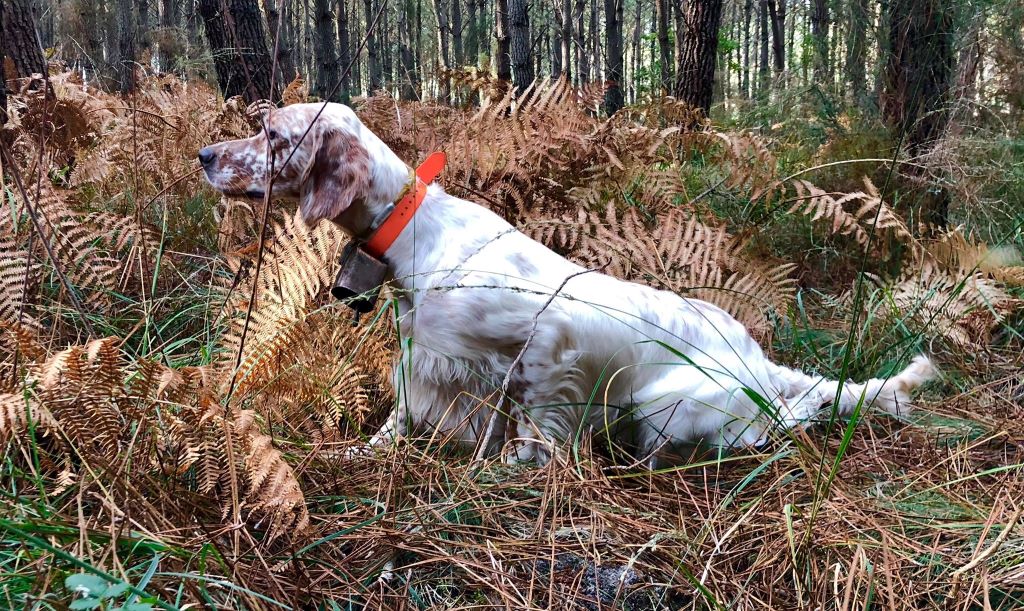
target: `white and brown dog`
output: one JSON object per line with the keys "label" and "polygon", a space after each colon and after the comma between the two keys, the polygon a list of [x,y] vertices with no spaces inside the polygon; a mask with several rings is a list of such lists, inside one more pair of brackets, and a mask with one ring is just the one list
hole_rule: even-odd
{"label": "white and brown dog", "polygon": [[[430,428],[469,444],[479,444],[488,428],[497,430],[485,451],[504,449],[506,458],[546,461],[557,446],[582,434],[604,433],[613,441],[626,438],[641,457],[651,457],[672,444],[702,440],[726,446],[762,444],[770,430],[802,425],[837,404],[840,414],[850,414],[861,402],[895,414],[909,409],[909,393],[935,374],[930,361],[921,355],[895,377],[843,384],[771,363],[740,322],[714,305],[583,269],[521,233],[496,214],[476,204],[446,194],[439,185],[431,184],[414,216],[383,254],[400,307],[401,336],[410,339],[395,369],[396,409],[371,444],[381,444],[401,435]],[[367,237],[409,187],[411,170],[343,104],[300,104],[276,110],[267,117],[264,131],[250,138],[211,145],[198,153],[209,181],[218,191],[235,196],[262,197],[273,173],[272,197],[295,199],[307,224],[329,220],[356,237]],[[487,427],[494,410],[485,406],[503,405],[498,427]],[[504,382],[508,400],[498,400]]]}

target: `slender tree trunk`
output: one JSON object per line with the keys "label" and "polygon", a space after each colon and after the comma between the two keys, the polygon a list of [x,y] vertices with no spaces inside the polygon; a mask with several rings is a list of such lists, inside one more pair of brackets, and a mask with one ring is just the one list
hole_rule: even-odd
{"label": "slender tree trunk", "polygon": [[[214,62],[221,90],[225,98],[240,94],[248,102],[266,98],[277,100],[280,94],[271,82],[271,62],[266,43],[266,32],[263,26],[263,18],[255,0],[199,0],[199,9],[203,19],[209,44],[214,54]],[[226,14],[221,11],[224,5],[228,9]]]}
{"label": "slender tree trunk", "polygon": [[534,70],[531,53],[531,43],[528,12],[526,0],[508,0],[508,17],[510,40],[510,48],[512,71],[515,86],[521,94],[527,90],[534,80]]}
{"label": "slender tree trunk", "polygon": [[433,0],[433,6],[437,20],[438,46],[437,62],[438,74],[439,98],[446,103],[450,101],[450,80],[445,74],[449,69],[449,59],[450,55],[449,42],[449,26],[448,17],[444,0]]}
{"label": "slender tree trunk", "polygon": [[[780,78],[785,66],[785,55],[783,23],[781,19],[775,0],[767,0],[772,33],[772,45],[774,65],[774,69],[776,73],[776,78]],[[784,12],[782,16],[784,19]]]}
{"label": "slender tree trunk", "polygon": [[178,24],[179,16],[179,6],[177,0],[160,0],[159,5],[158,27],[160,31],[160,38],[156,50],[156,63],[159,70],[165,72],[173,70],[179,43],[175,30]]}
{"label": "slender tree trunk", "polygon": [[[890,0],[888,18],[889,26],[884,92],[881,102],[883,115],[897,135],[906,135],[904,140],[911,155],[917,155],[927,151],[944,132],[948,118],[948,102],[952,84],[954,57],[952,41],[952,10],[946,0]],[[927,195],[922,202],[922,220],[944,226],[948,220],[949,194],[943,189]]]}
{"label": "slender tree trunk", "polygon": [[630,84],[630,98],[633,103],[637,101],[638,81],[638,76],[640,65],[641,50],[642,6],[641,2],[635,2],[634,25],[631,43],[631,73],[628,81]]}
{"label": "slender tree trunk", "polygon": [[753,0],[745,0],[743,11],[743,46],[742,77],[741,88],[744,95],[749,98],[752,97],[750,76],[751,72],[751,46]]}
{"label": "slender tree trunk", "polygon": [[[6,80],[2,66],[5,55],[5,45],[0,46],[0,126],[5,125],[7,118],[7,103]],[[5,11],[2,4],[0,4],[0,34],[4,34],[4,40],[7,41],[7,31],[4,27],[5,21]]]}
{"label": "slender tree trunk", "polygon": [[452,41],[452,65],[457,68],[461,68],[465,63],[463,33],[462,0],[451,0],[451,14],[450,29]]}
{"label": "slender tree trunk", "polygon": [[340,86],[335,86],[340,74],[336,49],[337,33],[335,22],[335,11],[334,0],[315,0],[314,13],[315,35],[315,50],[316,68],[313,92],[323,99],[337,102],[341,101]]}
{"label": "slender tree trunk", "polygon": [[[557,37],[558,47],[555,51],[558,60],[559,70],[557,74],[552,70],[552,78],[564,78],[568,81],[572,82],[573,50],[573,23],[575,15],[573,13],[573,5],[571,0],[559,0],[559,7],[556,14],[558,29]],[[557,58],[553,56],[553,62]]]}
{"label": "slender tree trunk", "polygon": [[658,42],[660,90],[663,94],[668,92],[671,88],[671,64],[672,50],[669,39],[669,22],[670,0],[656,0],[655,6],[656,24],[656,33]]}
{"label": "slender tree trunk", "polygon": [[[278,0],[264,0],[264,7],[267,17],[271,48],[276,45],[275,55],[277,64],[276,73],[277,86],[292,80],[296,73],[292,52],[293,40],[289,35],[290,29],[288,15],[290,11],[286,11],[283,16],[279,9]],[[291,0],[280,0],[287,2]]]}
{"label": "slender tree trunk", "polygon": [[846,60],[846,71],[848,78],[851,99],[857,106],[862,106],[866,99],[866,34],[869,23],[868,0],[851,0],[850,5],[851,13],[848,52]]}
{"label": "slender tree trunk", "polygon": [[624,101],[622,85],[623,77],[623,11],[624,0],[604,0],[605,20],[606,55],[605,64],[605,78],[608,83],[605,95],[605,110],[609,117],[623,107]]}
{"label": "slender tree trunk", "polygon": [[150,34],[153,28],[150,18],[150,7],[149,0],[138,0],[137,9],[137,17],[136,24],[137,32],[136,47],[144,54],[151,49],[151,39]]}
{"label": "slender tree trunk", "polygon": [[13,64],[16,76],[22,79],[36,73],[47,76],[47,68],[36,28],[37,18],[32,0],[3,0],[0,4],[0,12],[2,12],[3,28],[2,52]]}
{"label": "slender tree trunk", "polygon": [[338,65],[340,72],[341,83],[339,87],[339,98],[342,103],[349,104],[351,99],[351,93],[352,71],[349,67],[351,62],[351,57],[349,27],[349,18],[347,0],[336,0],[338,47]]}
{"label": "slender tree trunk", "polygon": [[413,22],[415,18],[413,0],[401,0],[398,9],[398,19],[401,65],[400,84],[400,95],[403,100],[414,100],[418,98],[419,79],[416,68],[413,47]]}
{"label": "slender tree trunk", "polygon": [[681,69],[677,77],[676,97],[695,107],[701,108],[707,116],[710,111],[714,87],[718,40],[718,32],[723,4],[723,0],[713,0],[701,1],[689,0],[684,18],[685,30]]}
{"label": "slender tree trunk", "polygon": [[499,80],[507,82],[512,82],[511,53],[509,15],[508,0],[495,0],[495,25],[496,55],[495,59],[496,75]]}
{"label": "slender tree trunk", "polygon": [[586,0],[575,0],[574,12],[575,20],[574,43],[574,50],[576,62],[576,84],[582,84],[590,80],[589,53],[586,46],[585,37],[585,22]]}
{"label": "slender tree trunk", "polygon": [[598,0],[590,0],[590,17],[589,30],[591,46],[590,65],[590,72],[592,76],[592,80],[598,81],[607,79],[607,75],[602,75],[602,55],[601,44],[602,36],[599,28],[600,16],[598,4]]}
{"label": "slender tree trunk", "polygon": [[372,95],[383,86],[383,74],[379,54],[377,31],[373,27],[373,22],[379,7],[378,1],[372,0],[363,0],[366,29],[366,41],[368,84],[368,93]]}
{"label": "slender tree trunk", "polygon": [[136,26],[134,10],[131,0],[118,0],[117,4],[118,14],[118,59],[116,67],[119,92],[123,94],[129,93],[135,89],[135,43],[138,32]]}
{"label": "slender tree trunk", "polygon": [[759,14],[759,25],[758,25],[760,44],[760,50],[758,64],[758,97],[761,99],[768,99],[770,75],[769,68],[769,19],[768,0],[761,0]]}
{"label": "slender tree trunk", "polygon": [[476,0],[467,0],[466,8],[467,10],[467,24],[465,40],[465,62],[469,65],[476,66],[478,62],[480,52],[479,43],[479,34],[480,30],[478,21]]}
{"label": "slender tree trunk", "polygon": [[811,30],[813,53],[813,74],[815,82],[819,85],[824,85],[828,77],[829,33],[829,25],[828,0],[812,0],[811,25]]}

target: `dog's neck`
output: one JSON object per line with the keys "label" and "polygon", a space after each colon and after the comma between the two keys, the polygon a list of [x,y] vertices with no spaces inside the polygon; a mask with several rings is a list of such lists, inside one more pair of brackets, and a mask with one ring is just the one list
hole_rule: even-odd
{"label": "dog's neck", "polygon": [[372,162],[370,170],[369,188],[363,197],[356,199],[341,215],[331,220],[351,236],[364,239],[372,232],[375,223],[383,220],[389,209],[404,193],[409,182],[411,169],[381,141],[364,127],[360,136]]}

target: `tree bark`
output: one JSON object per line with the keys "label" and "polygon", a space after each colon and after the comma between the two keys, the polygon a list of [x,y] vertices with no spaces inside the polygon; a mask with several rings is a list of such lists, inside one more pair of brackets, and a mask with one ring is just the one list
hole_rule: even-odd
{"label": "tree bark", "polygon": [[[774,69],[776,72],[776,77],[780,79],[785,65],[785,55],[783,23],[780,19],[780,14],[776,4],[775,0],[767,0],[772,33],[772,45],[774,65]],[[782,15],[784,19],[784,11]]]}
{"label": "tree bark", "polygon": [[509,26],[511,62],[514,84],[520,94],[526,91],[533,82],[534,74],[528,13],[526,0],[508,0],[508,22]]}
{"label": "tree bark", "polygon": [[866,35],[869,22],[868,5],[868,0],[850,0],[851,14],[848,51],[846,61],[846,70],[850,90],[851,100],[860,107],[866,99]]}
{"label": "tree bark", "polygon": [[277,65],[275,79],[278,86],[284,83],[290,82],[296,73],[292,52],[293,41],[289,35],[290,30],[287,15],[281,14],[277,0],[264,0],[264,8],[267,17],[269,37],[269,42],[273,50]]}
{"label": "tree bark", "polygon": [[760,48],[758,64],[758,95],[759,99],[767,99],[769,91],[770,72],[769,65],[769,19],[768,0],[761,0],[759,10],[759,20],[758,25]]}
{"label": "tree bark", "polygon": [[366,28],[366,41],[368,85],[368,93],[372,94],[383,87],[383,74],[379,56],[376,30],[371,26],[379,8],[378,2],[373,0],[363,0]]}
{"label": "tree bark", "polygon": [[669,14],[670,9],[669,0],[655,0],[656,27],[659,55],[659,67],[660,89],[662,93],[666,93],[670,90],[671,74],[671,64],[672,50],[669,39]]}
{"label": "tree bark", "polygon": [[450,29],[452,44],[452,65],[457,68],[462,68],[464,61],[464,53],[462,11],[462,0],[451,0],[451,10]]}
{"label": "tree bark", "polygon": [[[560,0],[556,13],[558,29],[558,34],[556,38],[558,42],[557,48],[553,50],[552,63],[553,61],[552,78],[564,78],[571,83],[572,77],[573,56],[572,52],[573,44],[573,24],[574,18],[572,0]],[[553,69],[557,58],[558,70]]]}
{"label": "tree bark", "polygon": [[499,80],[507,82],[512,82],[511,55],[509,29],[508,0],[495,0],[495,25],[496,55],[495,59],[496,75]]}
{"label": "tree bark", "polygon": [[623,74],[623,20],[624,0],[604,0],[606,53],[605,60],[605,79],[607,83],[607,88],[605,94],[605,110],[608,116],[612,115],[624,106],[624,99],[622,86]]}
{"label": "tree bark", "polygon": [[681,65],[677,78],[676,97],[700,109],[709,115],[714,87],[718,40],[718,32],[723,4],[723,0],[709,0],[705,1],[689,0],[684,19],[685,31]]}
{"label": "tree bark", "polygon": [[[202,16],[208,41],[212,52],[219,85],[225,98],[240,94],[248,103],[265,98],[276,100],[280,97],[277,87],[271,83],[271,72],[272,64],[266,42],[266,33],[263,26],[263,18],[255,0],[199,0],[199,11]],[[225,6],[228,12],[223,12]]]}
{"label": "tree bark", "polygon": [[439,91],[439,98],[446,103],[450,100],[450,80],[439,73],[449,71],[449,59],[450,55],[449,44],[449,24],[444,0],[432,0],[437,22],[438,46],[437,60]]}
{"label": "tree bark", "polygon": [[741,87],[744,96],[749,98],[752,97],[750,76],[751,72],[751,45],[752,28],[753,0],[745,0],[743,11],[743,59],[742,64]]}
{"label": "tree bark", "polygon": [[399,28],[401,68],[400,81],[400,97],[405,100],[413,100],[418,99],[419,81],[413,49],[413,30],[414,10],[412,0],[401,0],[398,10],[398,24]]}
{"label": "tree bark", "polygon": [[337,33],[335,22],[335,13],[336,7],[333,0],[315,0],[314,13],[315,41],[314,49],[316,61],[315,81],[313,91],[322,99],[337,102],[341,101],[340,91],[341,87],[337,84],[337,80],[340,76],[340,71],[336,49]]}
{"label": "tree bark", "polygon": [[630,73],[627,80],[630,86],[630,99],[634,104],[637,99],[638,75],[640,66],[641,46],[642,10],[643,4],[637,1],[634,6],[635,10],[634,17],[634,26],[631,39],[631,50]]}
{"label": "tree bark", "polygon": [[[954,60],[952,40],[952,11],[946,0],[890,0],[888,18],[889,26],[883,95],[881,101],[883,115],[897,135],[905,135],[904,140],[911,155],[918,155],[924,152],[942,136],[948,120],[948,103],[952,83]],[[928,222],[945,225],[948,220],[948,193],[942,190],[936,193],[929,193],[922,203],[922,219]]]}
{"label": "tree bark", "polygon": [[575,0],[574,13],[576,26],[574,33],[574,49],[576,64],[576,84],[582,84],[590,80],[589,54],[585,42],[585,24],[586,0]]}
{"label": "tree bark", "polygon": [[134,11],[131,0],[118,0],[117,4],[118,18],[118,57],[116,67],[119,92],[123,94],[129,93],[135,89],[135,41],[137,33]]}
{"label": "tree bark", "polygon": [[828,74],[829,32],[829,25],[828,0],[813,0],[811,16],[811,30],[813,54],[813,76],[816,83],[820,86],[827,82]]}
{"label": "tree bark", "polygon": [[0,4],[0,12],[2,12],[2,31],[3,35],[2,54],[12,60],[17,78],[27,77],[37,73],[47,77],[47,68],[36,28],[37,18],[32,0],[3,0]]}
{"label": "tree bark", "polygon": [[479,25],[477,11],[477,0],[467,0],[466,9],[466,19],[467,23],[465,41],[465,60],[469,65],[473,66],[477,65],[480,52],[479,47]]}
{"label": "tree bark", "polygon": [[340,72],[341,83],[339,87],[339,100],[346,104],[350,103],[351,97],[351,70],[349,66],[351,62],[351,57],[349,27],[349,18],[347,0],[336,0],[338,47],[338,65]]}

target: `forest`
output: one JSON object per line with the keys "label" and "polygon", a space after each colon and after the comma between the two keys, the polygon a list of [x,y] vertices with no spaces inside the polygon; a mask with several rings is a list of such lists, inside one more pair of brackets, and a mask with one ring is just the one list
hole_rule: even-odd
{"label": "forest", "polygon": [[[3,70],[0,82],[0,606],[12,609],[836,609],[1020,609],[1024,603],[1024,5],[1016,0],[14,0],[0,0]],[[302,102],[343,102],[409,166],[443,150],[449,162],[438,180],[448,192],[495,210],[521,232],[589,269],[716,304],[742,323],[775,362],[839,380],[893,375],[916,354],[929,354],[941,373],[917,394],[914,411],[892,415],[867,410],[775,434],[761,447],[723,449],[696,444],[688,461],[655,468],[617,465],[597,437],[579,434],[548,464],[507,464],[427,434],[354,456],[397,402],[391,374],[401,345],[396,300],[385,288],[375,310],[359,318],[329,293],[348,237],[330,221],[307,226],[292,205],[220,195],[206,183],[196,153],[206,145],[256,134],[268,110]],[[509,389],[496,388],[479,409],[497,409]]]}

